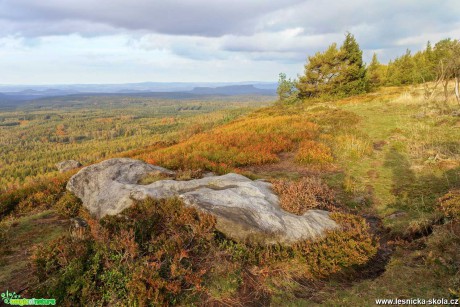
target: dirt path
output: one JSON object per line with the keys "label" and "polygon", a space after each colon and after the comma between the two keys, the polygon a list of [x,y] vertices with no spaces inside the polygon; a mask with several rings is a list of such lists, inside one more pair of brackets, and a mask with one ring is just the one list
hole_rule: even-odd
{"label": "dirt path", "polygon": [[268,178],[285,178],[296,179],[298,178],[323,174],[326,172],[332,172],[337,171],[337,167],[318,168],[306,167],[298,164],[295,160],[295,152],[286,152],[278,154],[279,162],[275,163],[259,165],[248,166],[241,168],[244,172],[248,172],[254,174],[259,177]]}

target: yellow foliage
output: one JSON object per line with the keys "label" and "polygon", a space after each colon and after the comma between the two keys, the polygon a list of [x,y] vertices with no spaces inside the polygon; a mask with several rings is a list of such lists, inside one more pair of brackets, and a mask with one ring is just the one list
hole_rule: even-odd
{"label": "yellow foliage", "polygon": [[297,161],[303,164],[325,164],[333,162],[333,158],[331,153],[331,149],[327,146],[325,144],[310,140],[306,140],[301,143],[299,149],[296,156],[296,161]]}
{"label": "yellow foliage", "polygon": [[335,212],[330,214],[331,218],[335,220],[341,227],[341,230],[330,232],[323,240],[311,242],[307,241],[296,245],[297,249],[301,250],[308,265],[309,270],[316,276],[323,277],[336,273],[345,268],[358,265],[363,265],[376,255],[379,245],[375,237],[371,234],[369,226],[364,219],[358,216],[344,213]]}
{"label": "yellow foliage", "polygon": [[307,121],[301,116],[293,115],[287,116],[259,117],[244,118],[214,129],[208,132],[200,133],[193,136],[185,142],[140,156],[151,164],[159,164],[171,168],[206,169],[218,172],[226,172],[240,166],[278,162],[278,153],[293,150],[298,142],[305,139],[311,139],[317,136],[319,127],[315,124]]}
{"label": "yellow foliage", "polygon": [[365,139],[352,134],[343,134],[345,135],[340,135],[335,138],[335,149],[338,154],[339,152],[341,156],[352,158],[360,158],[364,156],[368,155],[372,153],[372,149],[371,142]]}

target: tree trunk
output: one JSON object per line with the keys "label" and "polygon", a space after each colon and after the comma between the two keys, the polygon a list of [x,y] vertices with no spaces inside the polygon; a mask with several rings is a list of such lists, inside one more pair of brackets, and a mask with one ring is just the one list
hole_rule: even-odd
{"label": "tree trunk", "polygon": [[456,98],[458,103],[460,104],[460,99],[459,86],[460,80],[458,76],[456,76],[455,79],[455,92]]}
{"label": "tree trunk", "polygon": [[443,83],[444,90],[445,102],[448,102],[448,85],[449,79],[446,77]]}

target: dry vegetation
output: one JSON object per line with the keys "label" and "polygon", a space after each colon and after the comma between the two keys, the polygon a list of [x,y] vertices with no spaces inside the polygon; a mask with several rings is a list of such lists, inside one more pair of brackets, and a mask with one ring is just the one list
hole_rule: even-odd
{"label": "dry vegetation", "polygon": [[273,190],[279,195],[280,205],[283,209],[294,214],[301,215],[311,209],[319,209],[331,211],[337,211],[337,205],[334,193],[329,187],[318,178],[312,177],[305,177],[297,181],[293,181],[281,179],[275,180],[273,182]]}
{"label": "dry vegetation", "polygon": [[[145,306],[152,302],[163,305],[176,304],[190,304],[197,301],[213,303],[244,305],[250,303],[262,303],[255,298],[263,299],[274,292],[270,288],[273,282],[284,284],[291,283],[297,278],[308,280],[322,278],[347,268],[357,267],[367,262],[377,252],[377,245],[364,220],[356,216],[336,213],[332,217],[343,227],[343,231],[330,232],[324,240],[313,242],[301,242],[292,247],[280,246],[265,246],[237,243],[226,238],[215,229],[215,218],[186,207],[177,199],[158,201],[150,199],[126,210],[119,217],[107,217],[99,222],[87,217],[90,227],[86,234],[79,238],[65,236],[57,239],[46,246],[38,247],[33,256],[33,264],[40,283],[37,295],[56,297],[61,304],[78,305],[93,302],[112,305],[121,302],[128,305]],[[248,297],[244,291],[253,291]],[[282,268],[283,274],[276,273]]]}
{"label": "dry vegetation", "polygon": [[459,188],[454,190],[450,191],[445,195],[441,197],[438,201],[440,210],[448,217],[458,220],[460,220],[460,192]]}
{"label": "dry vegetation", "polygon": [[317,124],[311,123],[304,117],[293,114],[289,115],[268,117],[264,115],[253,115],[214,129],[208,132],[195,135],[186,141],[170,147],[138,156],[150,163],[162,165],[169,168],[175,169],[179,168],[204,169],[221,173],[225,173],[241,166],[262,164],[279,161],[277,154],[282,152],[294,150],[300,141],[317,137],[319,128]]}

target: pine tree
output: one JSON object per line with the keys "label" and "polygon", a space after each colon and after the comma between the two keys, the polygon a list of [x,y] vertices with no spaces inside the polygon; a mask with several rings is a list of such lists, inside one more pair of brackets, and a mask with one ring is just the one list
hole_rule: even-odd
{"label": "pine tree", "polygon": [[378,61],[376,53],[374,53],[371,62],[368,67],[367,70],[367,77],[369,84],[369,89],[372,90],[376,89],[384,83],[383,65]]}
{"label": "pine tree", "polygon": [[395,85],[395,86],[412,84],[417,83],[419,73],[415,62],[413,58],[409,49],[407,49],[404,55],[395,59],[394,61],[390,61],[388,66],[387,77],[387,84],[390,85]]}
{"label": "pine tree", "polygon": [[286,78],[286,74],[284,73],[280,73],[278,82],[277,93],[279,97],[279,102],[283,103],[287,101],[295,100],[296,96],[295,81]]}
{"label": "pine tree", "polygon": [[344,42],[340,49],[341,53],[341,69],[340,78],[337,79],[338,85],[334,90],[335,94],[338,96],[348,96],[366,92],[367,87],[366,70],[362,58],[362,52],[355,38],[351,33],[347,33]]}
{"label": "pine tree", "polygon": [[340,75],[341,56],[341,52],[337,49],[337,45],[335,44],[330,45],[325,52],[318,52],[313,56],[308,57],[308,61],[305,67],[305,75],[300,77],[296,85],[299,92],[299,96],[302,98],[307,98],[318,97],[326,94],[331,94],[335,86]]}
{"label": "pine tree", "polygon": [[345,40],[339,50],[334,42],[325,52],[319,52],[314,55],[309,57],[305,69],[305,75],[300,77],[297,87],[301,98],[316,97],[322,96],[345,97],[366,92],[368,89],[368,84],[366,76],[366,69],[363,63],[361,50],[353,35],[347,32]]}

